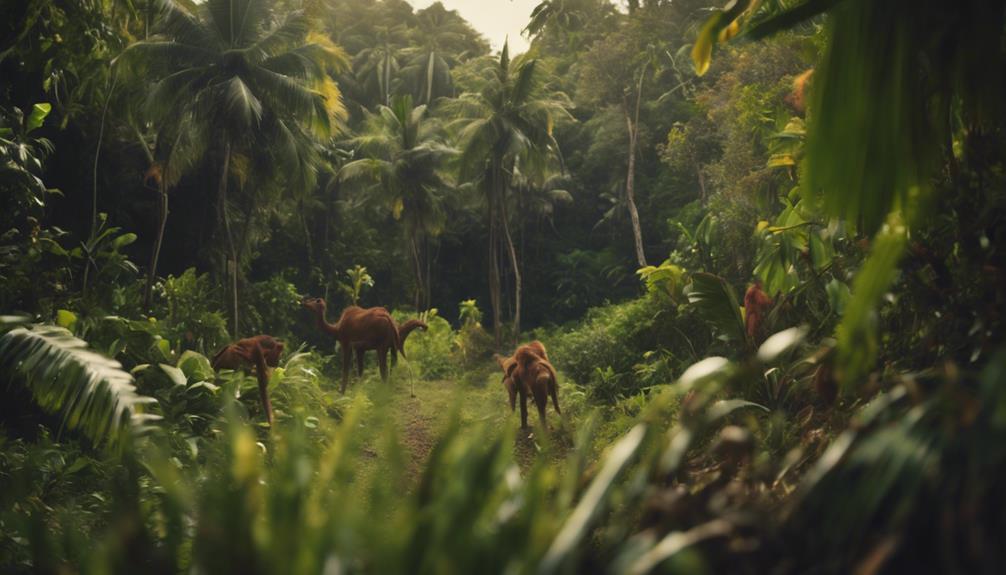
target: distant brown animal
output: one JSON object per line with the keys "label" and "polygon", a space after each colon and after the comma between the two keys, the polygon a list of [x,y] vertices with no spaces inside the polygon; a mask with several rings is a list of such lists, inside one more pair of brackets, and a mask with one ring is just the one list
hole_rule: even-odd
{"label": "distant brown animal", "polygon": [[761,289],[761,282],[757,279],[747,290],[744,297],[745,319],[745,330],[751,343],[756,346],[761,343],[764,338],[764,321],[768,314],[773,304],[773,300]]}
{"label": "distant brown animal", "polygon": [[268,392],[269,367],[277,367],[284,346],[282,342],[268,335],[259,335],[253,337],[241,339],[224,347],[214,355],[211,364],[214,370],[227,369],[237,370],[251,367],[255,368],[262,405],[268,422],[271,426],[273,422],[273,414]]}
{"label": "distant brown animal", "polygon": [[349,375],[354,349],[358,354],[358,367],[362,371],[362,351],[377,349],[379,366],[382,379],[386,381],[388,376],[387,355],[389,351],[394,355],[402,350],[398,327],[385,308],[372,308],[366,309],[356,306],[351,306],[344,309],[337,323],[333,324],[326,321],[326,301],[321,298],[306,298],[301,302],[303,306],[315,315],[318,328],[325,333],[334,336],[340,344],[343,362],[341,392],[344,393],[349,379]]}
{"label": "distant brown animal", "polygon": [[[396,324],[396,328],[398,331],[398,343],[399,341],[398,353],[405,357],[404,347],[405,341],[409,334],[416,329],[427,330],[429,326],[424,322],[417,319],[410,319],[400,325]],[[357,372],[360,377],[363,373],[365,352],[372,348],[355,347],[355,351],[357,366]],[[391,368],[397,364],[397,355],[392,352],[391,359]],[[382,307],[368,308],[374,310],[383,310],[388,311]]]}
{"label": "distant brown animal", "polygon": [[515,409],[516,399],[519,395],[521,402],[521,428],[527,428],[527,399],[529,395],[533,397],[542,426],[545,427],[545,412],[549,395],[551,396],[556,412],[561,414],[557,398],[557,381],[555,369],[549,361],[544,345],[536,340],[528,344],[518,347],[512,357],[494,356],[504,373],[503,384],[508,392],[511,411]]}

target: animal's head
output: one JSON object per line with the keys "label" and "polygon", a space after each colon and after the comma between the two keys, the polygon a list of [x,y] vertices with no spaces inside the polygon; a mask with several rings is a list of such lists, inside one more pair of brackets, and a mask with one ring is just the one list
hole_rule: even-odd
{"label": "animal's head", "polygon": [[326,310],[326,303],[323,298],[311,297],[305,297],[301,303],[302,307],[303,307],[318,315],[323,316]]}
{"label": "animal's head", "polygon": [[267,336],[262,340],[261,344],[264,354],[264,358],[268,366],[273,367],[277,367],[284,348],[283,342],[277,339]]}

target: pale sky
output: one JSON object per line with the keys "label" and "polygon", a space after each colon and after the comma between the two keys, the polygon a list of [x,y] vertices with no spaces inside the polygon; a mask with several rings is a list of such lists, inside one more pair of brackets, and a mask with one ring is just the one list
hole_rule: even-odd
{"label": "pale sky", "polygon": [[[500,49],[508,36],[511,55],[526,51],[529,42],[520,33],[527,24],[532,10],[539,4],[541,0],[440,0],[447,10],[455,10],[489,40],[494,52]],[[426,7],[437,0],[407,0],[417,9]]]}

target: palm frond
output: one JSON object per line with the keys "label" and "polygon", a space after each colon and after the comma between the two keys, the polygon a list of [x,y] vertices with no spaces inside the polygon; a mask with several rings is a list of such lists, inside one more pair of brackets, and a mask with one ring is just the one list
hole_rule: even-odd
{"label": "palm frond", "polygon": [[227,117],[234,125],[244,128],[250,128],[259,124],[262,114],[262,103],[245,82],[239,77],[233,77],[224,84]]}
{"label": "palm frond", "polygon": [[163,15],[161,27],[161,31],[179,43],[197,47],[216,52],[222,48],[220,38],[216,35],[193,14],[173,0],[161,0]]}
{"label": "palm frond", "polygon": [[304,40],[310,29],[310,23],[302,11],[297,10],[287,14],[282,23],[258,39],[244,50],[250,57],[251,63],[256,63],[281,53],[286,49]]}
{"label": "palm frond", "polygon": [[75,337],[65,328],[45,324],[16,328],[0,336],[0,372],[29,389],[38,405],[48,412],[61,414],[65,424],[70,429],[79,429],[95,443],[118,444],[130,434],[141,429],[144,423],[157,417],[143,413],[143,405],[157,403],[154,399],[137,394],[130,374],[122,370],[118,362],[88,349],[86,342]]}

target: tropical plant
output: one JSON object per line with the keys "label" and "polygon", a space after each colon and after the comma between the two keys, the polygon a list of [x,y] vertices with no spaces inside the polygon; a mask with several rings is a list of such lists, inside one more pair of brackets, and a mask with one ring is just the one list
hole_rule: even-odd
{"label": "tropical plant", "polygon": [[[75,337],[65,328],[44,324],[13,327],[0,336],[0,370],[11,383],[27,388],[38,405],[47,412],[60,414],[65,425],[70,429],[78,429],[95,443],[118,446],[143,430],[156,416],[144,413],[144,406],[156,401],[136,393],[132,375],[122,370],[118,362],[87,349],[87,343]],[[10,318],[4,318],[4,327],[10,327]]]}
{"label": "tropical plant", "polygon": [[[348,66],[347,56],[327,38],[312,31],[311,22],[303,11],[278,12],[264,0],[210,0],[190,11],[170,0],[165,0],[159,36],[133,44],[126,50],[127,61],[157,79],[147,96],[149,118],[158,126],[157,156],[165,186],[173,187],[184,174],[199,166],[207,154],[217,163],[219,174],[215,202],[226,248],[233,335],[240,333],[238,302],[239,247],[231,223],[228,189],[232,180],[237,181],[239,194],[249,178],[252,165],[276,165],[267,175],[282,174],[286,187],[295,190],[312,190],[318,161],[316,139],[331,135],[345,114],[336,85],[329,74]],[[246,230],[253,213],[248,210],[245,225]],[[258,156],[267,157],[267,162],[252,162]],[[252,198],[243,199],[247,206],[255,205]]]}
{"label": "tropical plant", "polygon": [[364,287],[373,287],[374,281],[372,277],[368,272],[366,267],[358,264],[353,266],[355,267],[345,270],[349,279],[349,284],[342,284],[343,289],[345,290],[353,305],[358,305]]}
{"label": "tropical plant", "polygon": [[564,94],[548,89],[544,70],[538,60],[526,57],[511,62],[508,44],[504,44],[499,60],[491,68],[484,87],[477,93],[464,93],[448,107],[462,117],[460,134],[463,150],[460,158],[462,179],[476,183],[486,201],[489,236],[489,283],[496,341],[500,345],[502,327],[501,306],[502,302],[500,252],[505,249],[514,279],[514,302],[513,335],[519,337],[522,287],[521,269],[511,233],[507,201],[512,185],[512,176],[517,168],[526,175],[542,174],[549,162],[557,159],[560,152],[552,133],[554,123],[570,117],[568,110],[570,105]]}
{"label": "tropical plant", "polygon": [[430,307],[430,237],[437,237],[445,224],[444,194],[450,187],[443,174],[445,163],[456,152],[445,144],[437,122],[427,117],[427,107],[423,105],[413,107],[411,95],[395,96],[390,107],[380,106],[377,113],[369,116],[365,133],[352,140],[365,158],[347,163],[340,171],[340,178],[345,181],[360,179],[369,180],[383,198],[395,219],[402,219],[406,229],[416,286],[414,301],[417,310]]}

